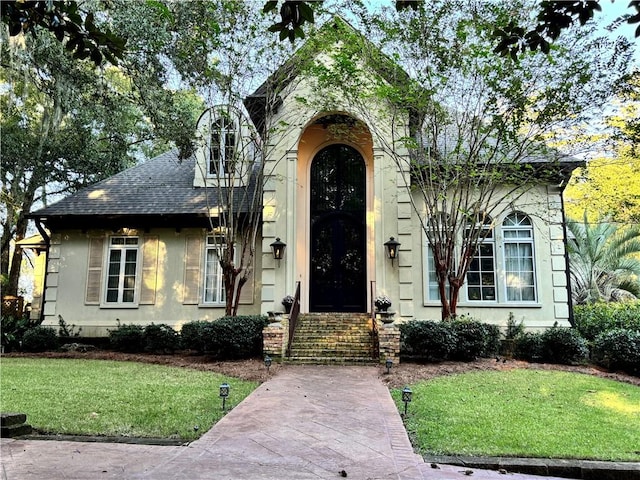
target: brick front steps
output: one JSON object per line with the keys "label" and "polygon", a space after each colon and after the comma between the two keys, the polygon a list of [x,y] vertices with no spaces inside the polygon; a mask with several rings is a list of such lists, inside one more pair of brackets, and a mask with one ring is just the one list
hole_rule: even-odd
{"label": "brick front steps", "polygon": [[317,364],[372,364],[378,362],[374,357],[374,342],[371,317],[367,314],[335,313],[310,313],[300,315],[291,348],[291,355],[286,361],[290,363]]}

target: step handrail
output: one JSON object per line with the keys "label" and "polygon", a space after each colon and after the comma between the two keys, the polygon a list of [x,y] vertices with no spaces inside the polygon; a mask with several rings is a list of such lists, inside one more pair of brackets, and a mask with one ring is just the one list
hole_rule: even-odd
{"label": "step handrail", "polygon": [[372,329],[371,333],[372,337],[373,349],[372,356],[374,360],[378,360],[380,358],[379,347],[379,335],[377,322],[375,308],[376,286],[375,280],[370,281],[370,290],[371,298],[370,309],[371,315]]}
{"label": "step handrail", "polygon": [[294,297],[294,301],[291,307],[289,318],[289,327],[288,340],[286,352],[286,357],[290,359],[291,353],[291,347],[293,339],[297,325],[298,318],[300,310],[300,292],[301,284],[299,280],[296,284],[296,289]]}

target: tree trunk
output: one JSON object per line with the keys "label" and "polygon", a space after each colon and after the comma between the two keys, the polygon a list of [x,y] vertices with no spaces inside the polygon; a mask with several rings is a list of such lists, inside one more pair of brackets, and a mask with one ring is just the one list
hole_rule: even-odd
{"label": "tree trunk", "polygon": [[456,277],[449,278],[450,290],[450,308],[449,315],[448,319],[455,319],[457,316],[457,306],[459,299],[459,293],[461,288],[463,284],[463,281]]}
{"label": "tree trunk", "polygon": [[238,283],[235,290],[235,295],[233,305],[233,311],[232,315],[237,316],[238,309],[240,301],[240,297],[242,289],[244,285],[247,281],[247,279],[246,275],[244,275],[239,278]]}

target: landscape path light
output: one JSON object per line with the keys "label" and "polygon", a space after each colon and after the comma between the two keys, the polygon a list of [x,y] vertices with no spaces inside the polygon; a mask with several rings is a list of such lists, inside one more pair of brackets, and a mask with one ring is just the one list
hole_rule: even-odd
{"label": "landscape path light", "polygon": [[406,417],[407,413],[407,409],[408,405],[412,400],[412,390],[407,386],[406,385],[402,391],[402,402],[403,400],[405,406],[404,410],[404,414]]}
{"label": "landscape path light", "polygon": [[269,374],[270,366],[272,365],[272,361],[271,357],[267,355],[264,359],[264,363],[267,370],[268,375]]}
{"label": "landscape path light", "polygon": [[393,365],[393,363],[392,359],[388,358],[385,363],[386,369],[387,369],[386,374],[389,374],[391,369]]}
{"label": "landscape path light", "polygon": [[230,390],[230,386],[228,383],[224,383],[220,385],[219,391],[219,395],[222,399],[222,410],[225,411],[226,401],[226,399],[229,395]]}

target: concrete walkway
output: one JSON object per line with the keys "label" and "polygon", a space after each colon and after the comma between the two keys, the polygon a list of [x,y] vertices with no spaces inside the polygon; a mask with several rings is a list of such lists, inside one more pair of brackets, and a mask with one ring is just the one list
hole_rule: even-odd
{"label": "concrete walkway", "polygon": [[302,480],[335,479],[347,476],[352,479],[445,480],[469,478],[469,470],[475,479],[538,479],[542,477],[475,469],[439,464],[434,468],[413,451],[401,419],[388,390],[377,377],[378,369],[374,367],[285,366],[275,377],[264,383],[198,440],[186,446],[160,446],[37,440],[2,439],[0,454],[3,480],[80,479],[129,479],[152,480],[247,479]]}

